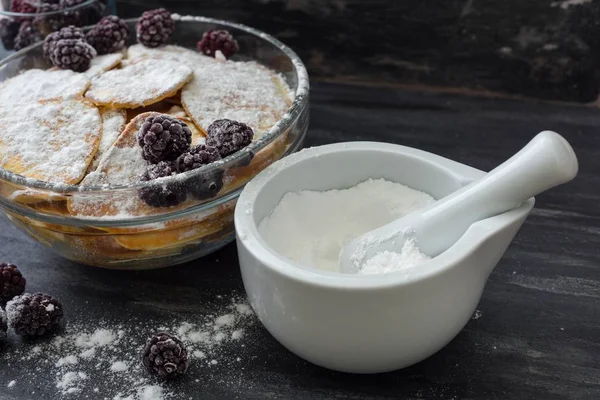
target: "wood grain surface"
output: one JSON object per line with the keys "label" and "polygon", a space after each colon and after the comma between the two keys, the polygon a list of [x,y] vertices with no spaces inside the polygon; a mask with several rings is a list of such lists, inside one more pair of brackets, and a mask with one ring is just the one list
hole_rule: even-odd
{"label": "wood grain surface", "polygon": [[584,103],[594,101],[598,96],[600,85],[600,2],[588,0],[274,0],[169,0],[118,0],[118,11],[121,16],[138,17],[142,10],[163,6],[180,14],[202,15],[241,22],[272,34],[293,48],[304,60],[313,78],[327,78],[342,82],[410,83],[500,92],[544,99],[566,100]]}
{"label": "wood grain surface", "polygon": [[[306,363],[283,348],[257,323],[248,333],[241,366],[218,365],[211,369],[193,369],[190,376],[172,387],[180,399],[383,399],[558,400],[598,400],[600,396],[600,254],[597,247],[600,230],[600,160],[598,156],[600,115],[594,108],[538,102],[333,84],[314,84],[311,99],[311,124],[306,145],[359,140],[383,141],[418,147],[488,171],[523,146],[538,131],[552,128],[570,140],[580,160],[581,172],[574,182],[539,196],[536,207],[488,281],[477,315],[449,345],[427,360],[405,370],[374,376],[355,376],[332,372]],[[0,259],[18,264],[29,279],[29,291],[40,290],[54,294],[65,303],[67,319],[80,321],[105,319],[126,326],[133,320],[145,320],[157,327],[178,316],[210,314],[215,297],[243,293],[235,246],[231,244],[214,255],[174,268],[145,272],[121,272],[101,270],[68,262],[28,239],[1,217],[0,222]],[[7,365],[0,354],[0,399],[58,399],[54,375],[33,381],[19,378],[24,371],[46,368],[29,359]],[[73,399],[104,399],[103,395],[85,391]],[[13,338],[1,349],[4,355],[21,345]],[[5,385],[15,378],[18,384],[9,389]]]}

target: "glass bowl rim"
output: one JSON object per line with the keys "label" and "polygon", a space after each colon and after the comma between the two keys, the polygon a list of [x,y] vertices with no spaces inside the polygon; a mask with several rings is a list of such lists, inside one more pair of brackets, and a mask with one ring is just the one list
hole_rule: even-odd
{"label": "glass bowl rim", "polygon": [[86,0],[79,4],[73,6],[58,10],[39,13],[25,13],[15,12],[8,10],[0,10],[0,15],[12,17],[16,17],[33,18],[43,16],[50,16],[64,13],[77,10],[81,8],[84,8],[100,1],[101,0]]}
{"label": "glass bowl rim", "polygon": [[[218,169],[232,167],[241,162],[250,155],[257,153],[289,129],[308,104],[309,82],[308,73],[303,63],[299,57],[293,50],[271,35],[245,25],[223,20],[198,16],[181,16],[177,14],[172,14],[173,19],[178,22],[198,22],[225,26],[243,31],[271,44],[284,53],[294,66],[297,82],[294,99],[285,114],[257,141],[250,144],[242,150],[214,163],[177,175],[177,180],[185,180],[207,175]],[[22,186],[26,189],[36,189],[63,194],[76,193],[98,193],[117,192],[154,186],[157,181],[140,182],[129,185],[118,185],[82,186],[75,184],[52,183],[22,176],[0,167],[0,179],[18,185]],[[0,70],[14,60],[26,55],[30,51],[43,45],[42,41],[19,51],[0,61]],[[124,19],[128,23],[136,22],[138,18]],[[161,183],[174,180],[170,178],[160,178]],[[213,201],[219,200],[218,196]]]}

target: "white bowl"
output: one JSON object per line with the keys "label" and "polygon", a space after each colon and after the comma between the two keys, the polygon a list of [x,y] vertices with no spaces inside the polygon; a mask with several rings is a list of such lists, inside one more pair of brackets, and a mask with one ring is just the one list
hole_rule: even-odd
{"label": "white bowl", "polygon": [[473,224],[455,245],[437,257],[422,264],[408,274],[401,272],[378,275],[351,275],[320,271],[299,264],[273,251],[258,232],[258,223],[269,215],[285,193],[304,189],[319,190],[348,188],[370,178],[382,178],[407,185],[439,199],[482,176],[484,172],[420,150],[390,144],[366,142],[353,142],[310,148],[282,159],[263,171],[246,186],[240,197],[235,213],[235,222],[240,265],[244,284],[251,304],[264,326],[278,341],[295,354],[315,364],[338,371],[357,373],[380,373],[407,367],[432,355],[453,339],[469,320],[479,301],[487,279],[534,205],[533,198],[516,209]]}

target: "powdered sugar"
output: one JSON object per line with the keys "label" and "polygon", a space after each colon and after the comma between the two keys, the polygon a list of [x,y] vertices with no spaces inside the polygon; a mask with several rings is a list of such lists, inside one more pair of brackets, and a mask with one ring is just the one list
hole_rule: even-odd
{"label": "powdered sugar", "polygon": [[127,121],[127,116],[125,110],[105,109],[101,109],[100,113],[102,122],[102,133],[97,152],[90,166],[90,170],[95,170],[98,166],[102,158],[106,153],[124,129]]}
{"label": "powdered sugar", "polygon": [[109,105],[114,108],[120,107],[133,108],[154,103],[163,98],[172,95],[192,78],[192,70],[183,64],[168,60],[164,60],[158,63],[150,59],[144,59],[119,69],[109,71],[93,79],[90,87],[85,96],[100,105]]}
{"label": "powdered sugar", "polygon": [[148,58],[153,59],[170,60],[178,63],[182,63],[193,69],[201,68],[207,64],[213,64],[217,61],[215,59],[204,55],[196,51],[179,46],[173,45],[167,45],[156,48],[150,48],[139,44],[129,46],[127,54],[129,62],[135,63],[140,60]]}
{"label": "powdered sugar", "polygon": [[[22,360],[33,360],[40,368],[14,371],[23,379],[45,390],[56,390],[54,399],[77,399],[82,398],[148,400],[185,400],[189,399],[171,390],[171,386],[162,384],[147,373],[140,360],[141,351],[146,340],[152,334],[162,330],[174,333],[180,337],[187,347],[191,362],[188,374],[192,382],[195,376],[203,380],[212,379],[208,369],[219,365],[230,366],[237,365],[243,358],[245,332],[257,322],[247,303],[235,298],[212,309],[213,314],[201,315],[173,320],[165,326],[157,326],[150,322],[139,322],[131,321],[124,327],[100,320],[88,321],[69,321],[65,332],[53,338],[33,344],[15,343],[0,354],[0,361],[6,365],[17,364]],[[235,376],[236,370],[229,367],[228,373]],[[10,381],[6,387],[13,387],[17,381]]]}
{"label": "powdered sugar", "polygon": [[22,104],[0,104],[0,143],[1,165],[6,169],[24,176],[54,183],[78,183],[83,177],[97,147],[101,132],[100,116],[97,108],[87,102],[75,100],[55,100],[51,101],[30,102]]}
{"label": "powdered sugar", "polygon": [[90,79],[82,74],[67,70],[50,70],[30,69],[4,82],[0,86],[0,104],[9,104],[20,103],[25,104],[39,100],[62,99],[71,99],[82,95],[90,85]]}
{"label": "powdered sugar", "polygon": [[115,67],[120,63],[123,58],[123,53],[111,53],[113,54],[100,55],[93,58],[90,65],[89,69],[84,72],[85,75],[91,78],[100,75],[105,72]]}
{"label": "powdered sugar", "polygon": [[402,185],[381,179],[374,180],[370,179],[351,188],[342,190],[331,190],[323,192],[305,191],[285,194],[282,199],[269,216],[259,223],[259,231],[268,244],[279,253],[306,266],[328,271],[339,271],[339,254],[344,245],[351,240],[369,231],[384,225],[413,211],[431,204],[434,200],[431,196]]}
{"label": "powdered sugar", "polygon": [[363,263],[358,271],[359,274],[377,274],[408,270],[431,258],[430,257],[421,252],[418,247],[414,238],[409,237],[404,243],[401,253],[387,251],[381,252],[377,254]]}
{"label": "powdered sugar", "polygon": [[238,62],[228,61],[204,65],[200,68],[194,68],[194,78],[182,89],[181,100],[184,108],[198,126],[205,131],[214,120],[225,118],[245,123],[252,127],[256,135],[255,140],[271,127],[285,114],[291,103],[290,89],[281,78],[265,67],[255,62]]}

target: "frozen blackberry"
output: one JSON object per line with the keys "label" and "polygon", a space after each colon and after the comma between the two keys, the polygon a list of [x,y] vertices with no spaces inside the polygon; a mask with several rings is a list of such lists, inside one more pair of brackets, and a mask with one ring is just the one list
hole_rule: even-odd
{"label": "frozen blackberry", "polygon": [[218,30],[216,29],[205,32],[204,33],[201,40],[197,44],[198,50],[202,53],[209,56],[215,56],[216,51],[221,51],[225,57],[229,58],[239,50],[238,42],[237,42],[228,30]]}
{"label": "frozen blackberry", "polygon": [[32,337],[43,336],[56,330],[60,325],[63,314],[62,304],[55,298],[49,295],[41,293],[25,293],[8,302],[6,309],[8,324],[14,329],[16,334],[27,337]]}
{"label": "frozen blackberry", "polygon": [[84,72],[89,68],[92,58],[97,54],[93,47],[83,40],[73,39],[60,39],[51,47],[50,60],[54,65],[62,69],[69,69],[78,72]]}
{"label": "frozen blackberry", "polygon": [[20,24],[21,23],[9,18],[2,18],[0,21],[0,38],[5,49],[8,50],[14,50],[14,45],[15,39],[19,30]]}
{"label": "frozen blackberry", "polygon": [[24,278],[16,265],[8,263],[0,263],[0,301],[6,302],[18,295],[24,293],[26,283],[26,279]]}
{"label": "frozen blackberry", "polygon": [[144,12],[136,24],[137,41],[143,45],[149,47],[158,47],[166,43],[174,32],[175,26],[174,22],[171,17],[171,13],[163,8],[153,10]]}
{"label": "frozen blackberry", "polygon": [[227,119],[219,119],[221,120],[216,120],[208,127],[206,144],[215,147],[223,158],[238,151],[251,143],[253,138],[253,130],[247,125],[243,123]]}
{"label": "frozen blackberry", "polygon": [[[139,194],[140,199],[152,207],[168,207],[177,205],[186,200],[187,195],[186,190],[180,182],[159,182],[155,185],[140,189]],[[176,170],[170,162],[160,162],[157,164],[149,165],[144,173],[140,178],[141,181],[152,181],[159,178],[169,177],[176,174]]]}
{"label": "frozen blackberry", "polygon": [[143,151],[142,155],[144,159],[152,163],[157,163],[161,161],[173,161],[182,154],[189,150],[191,142],[191,132],[187,125],[182,121],[176,118],[166,115],[147,117],[137,133],[137,140]]}
{"label": "frozen blackberry", "polygon": [[36,13],[37,8],[36,5],[36,1],[30,0],[11,0],[10,5],[10,10],[14,12],[20,13],[31,14]]}
{"label": "frozen blackberry", "polygon": [[184,374],[187,370],[189,366],[188,352],[182,341],[175,336],[164,332],[159,332],[148,340],[143,350],[142,357],[143,364],[147,371],[164,379],[169,379],[177,377]]}
{"label": "frozen blackberry", "polygon": [[[188,179],[186,185],[191,194],[198,199],[202,200],[211,198],[216,196],[223,186],[223,179],[224,171],[220,168],[206,173],[199,176],[195,176]],[[176,167],[179,172],[184,172],[199,168],[204,165],[212,163],[221,159],[221,157],[217,149],[213,147],[201,144],[196,146],[189,151],[181,155],[175,162]]]}
{"label": "frozen blackberry", "polygon": [[124,48],[129,34],[129,30],[127,24],[121,19],[116,16],[112,15],[111,16],[107,16],[100,20],[86,35],[87,42],[95,48],[98,54],[106,54],[114,52]]}
{"label": "frozen blackberry", "polygon": [[6,314],[4,310],[0,309],[0,337],[5,337],[8,329],[7,318]]}
{"label": "frozen blackberry", "polygon": [[14,50],[20,50],[42,40],[43,38],[41,34],[36,27],[31,21],[27,20],[22,22],[20,26],[17,34],[14,41]]}
{"label": "frozen blackberry", "polygon": [[43,52],[45,56],[49,60],[51,60],[51,55],[57,42],[62,39],[68,39],[85,40],[86,36],[82,29],[74,26],[67,26],[69,27],[64,27],[57,31],[50,34],[45,38],[43,46]]}

